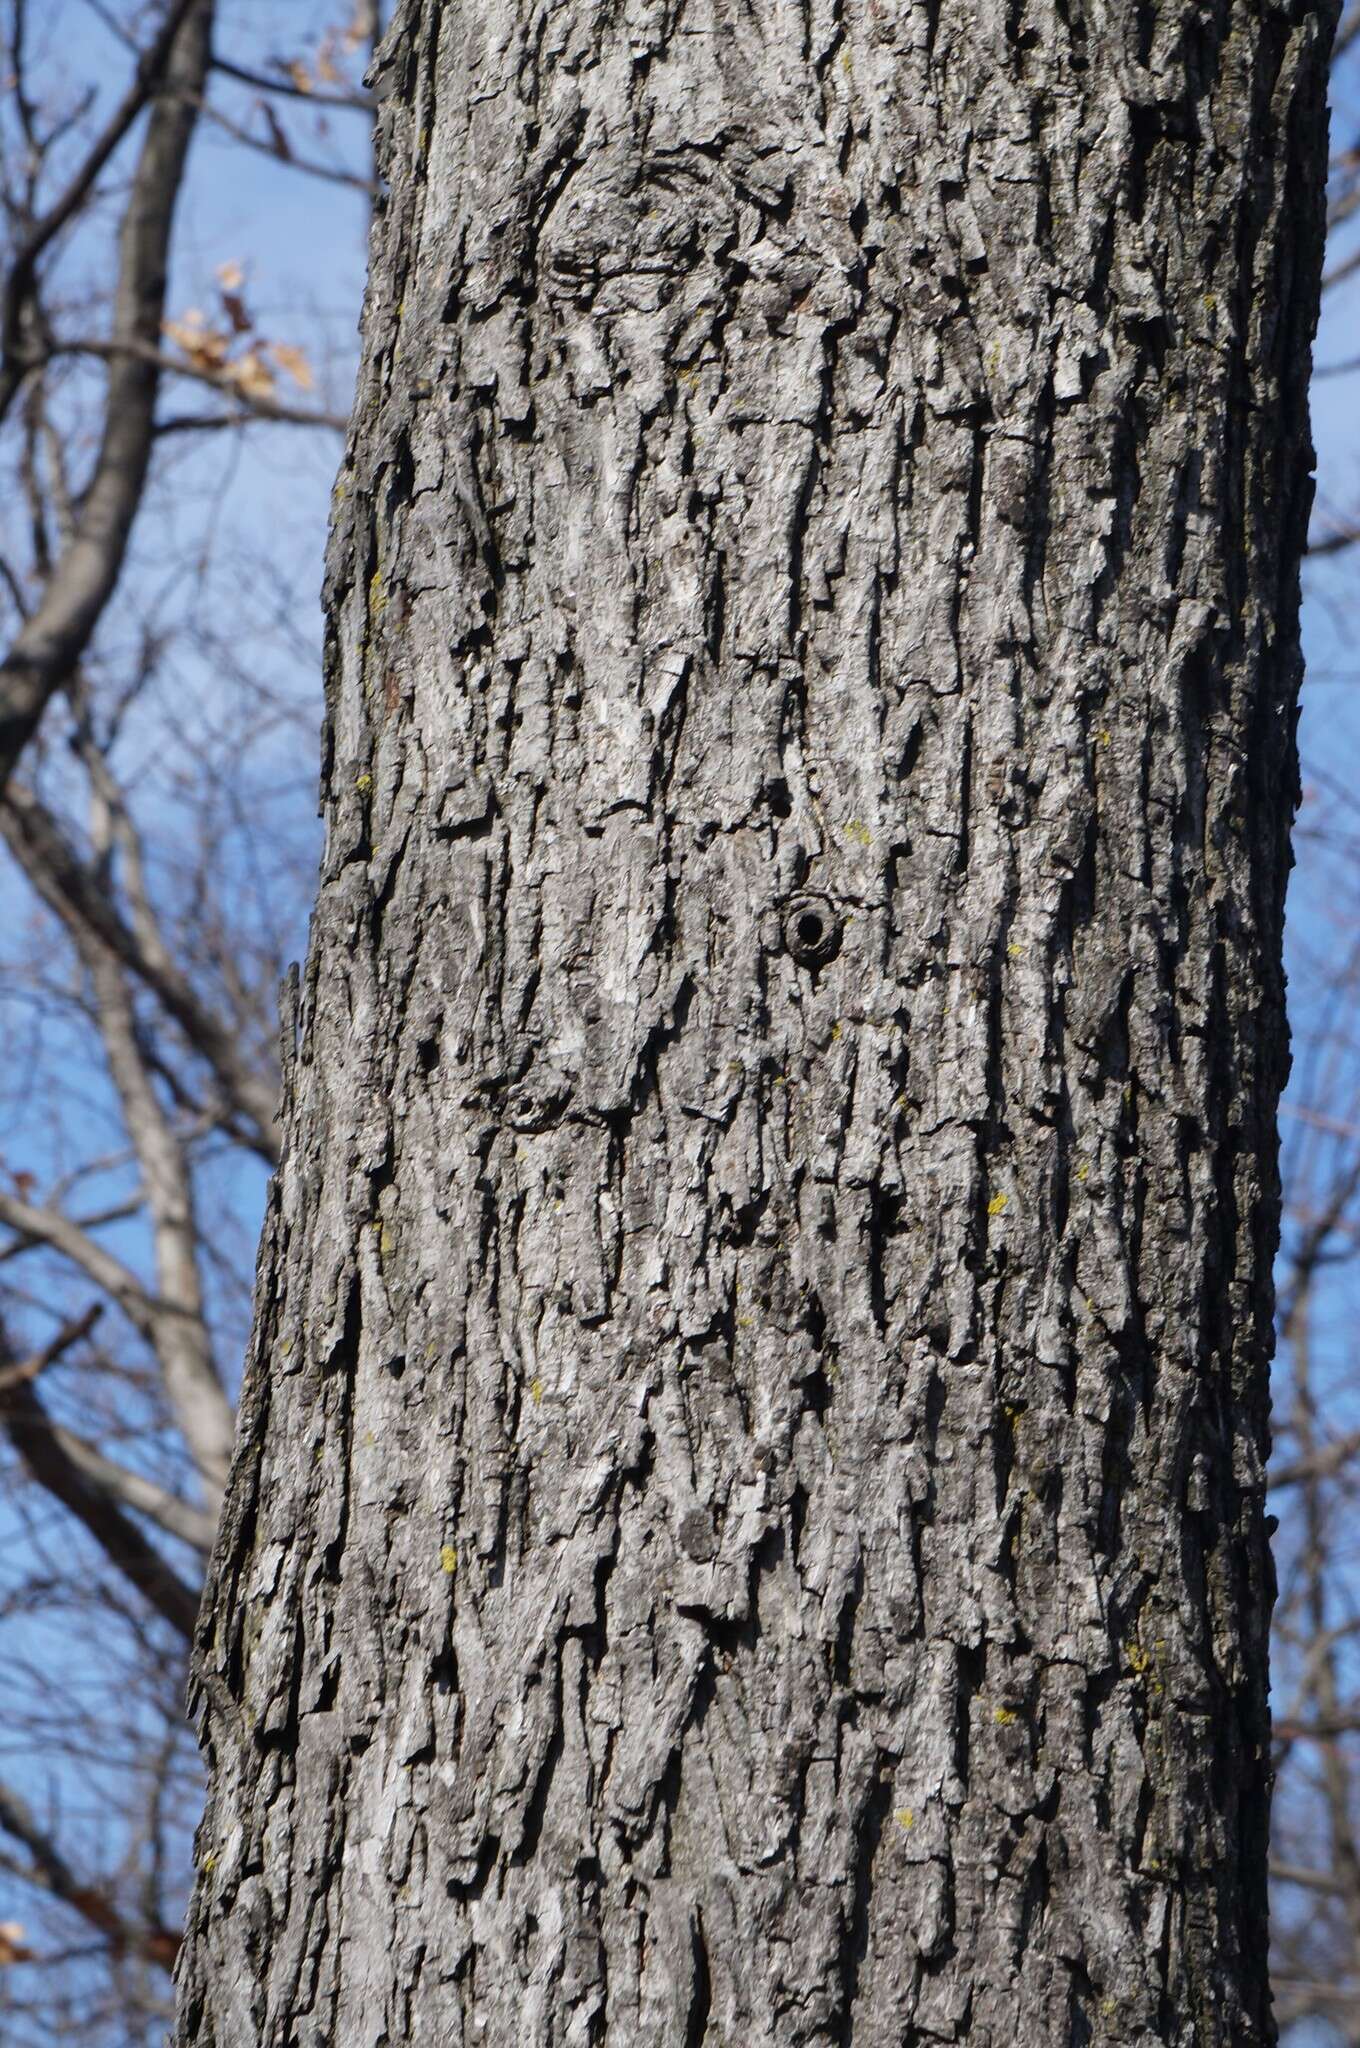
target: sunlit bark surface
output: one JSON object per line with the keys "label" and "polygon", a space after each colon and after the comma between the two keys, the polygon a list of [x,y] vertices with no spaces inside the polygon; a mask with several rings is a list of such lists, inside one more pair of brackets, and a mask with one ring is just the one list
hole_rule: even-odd
{"label": "sunlit bark surface", "polygon": [[1296,571],[1311,483],[1304,394],[1319,261],[1326,7],[774,0],[408,4],[380,69],[388,202],[375,239],[362,376],[330,549],[326,852],[291,1061],[288,1149],[266,1233],[241,1437],[200,1638],[200,1702],[214,1781],[183,1975],[181,2042],[201,2048],[897,2048],[902,2044],[1238,2048],[1265,2041],[1268,1564],[1261,1513],[1277,1193],[1273,1123],[1286,1057],[1279,933],[1295,775]]}

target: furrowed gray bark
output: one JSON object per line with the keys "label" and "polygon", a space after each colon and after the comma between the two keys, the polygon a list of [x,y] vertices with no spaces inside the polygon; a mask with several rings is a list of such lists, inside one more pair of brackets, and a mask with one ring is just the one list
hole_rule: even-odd
{"label": "furrowed gray bark", "polygon": [[1301,5],[812,5],[448,6],[409,0],[378,64],[388,202],[374,242],[363,375],[331,540],[325,855],[233,1477],[200,1630],[198,1695],[213,1780],[181,1981],[181,2043],[360,2048],[410,2041],[491,2048],[1266,2042],[1267,1558],[1262,1509],[1277,1193],[1273,1116],[1287,1057],[1279,945],[1295,768],[1297,566],[1311,491],[1305,388],[1318,281],[1328,9]]}

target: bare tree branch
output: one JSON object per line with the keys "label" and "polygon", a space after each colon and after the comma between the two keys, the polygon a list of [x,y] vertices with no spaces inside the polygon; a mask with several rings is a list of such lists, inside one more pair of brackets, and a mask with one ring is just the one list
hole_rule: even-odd
{"label": "bare tree branch", "polygon": [[[176,1538],[205,1553],[211,1548],[215,1527],[215,1517],[172,1494],[154,1482],[106,1457],[101,1451],[61,1425],[48,1422],[58,1451],[96,1487],[101,1487],[114,1501],[144,1514]],[[103,1311],[97,1302],[80,1316],[65,1324],[47,1346],[26,1359],[0,1368],[0,1402],[32,1382],[93,1328]]]}
{"label": "bare tree branch", "polygon": [[27,368],[20,349],[23,313],[33,291],[37,262],[50,243],[74,219],[91,195],[96,180],[161,82],[179,29],[198,0],[171,0],[155,39],[137,63],[132,83],[59,199],[31,226],[11,265],[0,306],[0,419],[4,415]]}
{"label": "bare tree branch", "polygon": [[1335,1895],[1342,1891],[1342,1883],[1333,1873],[1319,1872],[1299,1866],[1272,1860],[1270,1871],[1271,1878],[1278,1882]]}
{"label": "bare tree branch", "polygon": [[1334,288],[1351,276],[1360,268],[1360,248],[1340,261],[1331,269],[1324,274],[1322,285],[1324,293]]}
{"label": "bare tree branch", "polygon": [[[110,360],[130,355],[166,374],[178,376],[229,396],[241,407],[241,419],[325,428],[342,435],[348,431],[348,417],[305,407],[292,406],[275,399],[246,392],[230,374],[211,371],[183,357],[175,356],[146,343],[107,342],[96,339],[53,339],[45,345],[43,360],[65,355],[78,355]],[[157,432],[165,430],[160,422]]]}
{"label": "bare tree branch", "polygon": [[1309,541],[1306,553],[1310,560],[1337,554],[1352,546],[1360,536],[1360,528],[1348,527]]}
{"label": "bare tree branch", "polygon": [[215,53],[212,60],[214,69],[226,76],[260,91],[298,99],[311,106],[372,113],[374,103],[370,94],[362,90],[342,92],[304,87],[288,76],[276,76],[253,70]]}
{"label": "bare tree branch", "polygon": [[[129,347],[110,365],[103,436],[93,475],[81,506],[77,533],[56,567],[37,607],[22,627],[0,668],[0,786],[5,782],[52,695],[66,683],[87,646],[119,578],[132,524],[141,499],[153,442],[160,372]],[[193,101],[206,76],[214,0],[189,0],[172,16],[176,22],[164,68],[155,78],[154,102],[122,226],[113,331],[119,344],[156,343],[163,318],[167,260],[175,207],[197,111]]]}
{"label": "bare tree branch", "polygon": [[94,1480],[71,1459],[32,1384],[20,1381],[0,1393],[0,1424],[30,1475],[81,1522],[119,1572],[184,1640],[192,1640],[198,1605],[198,1590],[190,1588],[114,1501],[104,1485]]}
{"label": "bare tree branch", "polygon": [[1349,1433],[1330,1444],[1314,1449],[1308,1457],[1297,1459],[1270,1474],[1271,1490],[1283,1489],[1306,1481],[1333,1477],[1360,1453],[1360,1429]]}
{"label": "bare tree branch", "polygon": [[191,1182],[184,1150],[154,1089],[139,1047],[133,1007],[121,966],[108,950],[86,936],[80,948],[94,993],[97,1019],[111,1078],[118,1093],[128,1134],[137,1150],[152,1221],[157,1290],[152,1336],[168,1399],[200,1474],[215,1495],[224,1486],[234,1435],[234,1414],[218,1373],[205,1320]]}
{"label": "bare tree branch", "polygon": [[211,1550],[216,1524],[215,1515],[179,1498],[151,1480],[113,1460],[78,1435],[48,1419],[56,1450],[94,1487],[103,1491],[112,1501],[146,1516],[173,1537],[204,1554]]}
{"label": "bare tree branch", "polygon": [[[203,1355],[201,1314],[192,1307],[192,1298],[162,1300],[148,1292],[137,1276],[60,1212],[24,1202],[14,1195],[0,1193],[0,1220],[58,1251],[112,1298],[153,1349],[165,1381],[166,1394],[193,1455],[205,1490],[216,1498],[224,1481],[234,1430],[232,1411],[208,1357]],[[161,1269],[174,1286],[185,1285],[177,1269],[183,1246],[173,1241]]]}
{"label": "bare tree branch", "polygon": [[65,1324],[49,1344],[26,1359],[0,1368],[0,1396],[36,1378],[78,1341],[88,1334],[102,1315],[102,1305],[94,1304],[79,1317]]}
{"label": "bare tree branch", "polygon": [[120,1952],[137,1954],[171,1971],[181,1942],[179,1932],[162,1926],[136,1927],[129,1925],[102,1887],[81,1884],[63,1854],[20,1796],[10,1787],[0,1783],[0,1829],[22,1844],[32,1861],[23,1876],[69,1906]]}
{"label": "bare tree branch", "polygon": [[44,1243],[64,1256],[116,1302],[133,1324],[149,1338],[153,1335],[156,1304],[134,1272],[109,1253],[71,1219],[54,1209],[33,1204],[0,1190],[0,1221],[33,1241]]}
{"label": "bare tree branch", "polygon": [[203,100],[200,110],[220,128],[243,146],[283,162],[300,173],[345,186],[372,198],[377,190],[371,181],[342,167],[327,165],[298,154],[287,141],[279,124],[273,120],[274,138],[267,141],[254,135],[219,109]]}
{"label": "bare tree branch", "polygon": [[277,1077],[254,1071],[242,1056],[239,1040],[227,1023],[200,999],[166,945],[143,895],[135,931],[121,916],[103,878],[75,851],[59,822],[34,793],[23,786],[12,782],[0,803],[0,832],[41,897],[74,935],[86,933],[99,939],[155,996],[214,1075],[226,1101],[245,1121],[247,1141],[270,1164],[278,1163]]}

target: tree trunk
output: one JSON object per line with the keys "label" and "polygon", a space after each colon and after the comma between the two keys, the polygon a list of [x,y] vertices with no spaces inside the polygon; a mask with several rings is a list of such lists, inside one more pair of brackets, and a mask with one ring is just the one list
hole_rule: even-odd
{"label": "tree trunk", "polygon": [[203,2048],[783,2048],[1268,2042],[1265,1877],[1269,1750],[1263,1471],[1278,1199],[1273,1118],[1287,1056],[1279,950],[1295,770],[1297,568],[1311,488],[1305,389],[1320,251],[1328,7],[1243,0],[791,5],[408,0],[379,65],[388,199],[373,252],[364,367],[330,552],[325,861],[289,1081],[289,1148],[267,1224],[237,1460],[200,1637],[199,1684],[213,1781],[182,1987],[181,2041]]}

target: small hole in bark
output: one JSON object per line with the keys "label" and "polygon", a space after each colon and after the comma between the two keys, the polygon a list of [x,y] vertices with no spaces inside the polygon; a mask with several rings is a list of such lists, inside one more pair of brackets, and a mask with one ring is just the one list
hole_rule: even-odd
{"label": "small hole in bark", "polygon": [[843,927],[841,917],[828,898],[804,897],[794,901],[786,909],[783,927],[785,948],[799,964],[809,968],[819,967],[835,957],[840,948]]}

